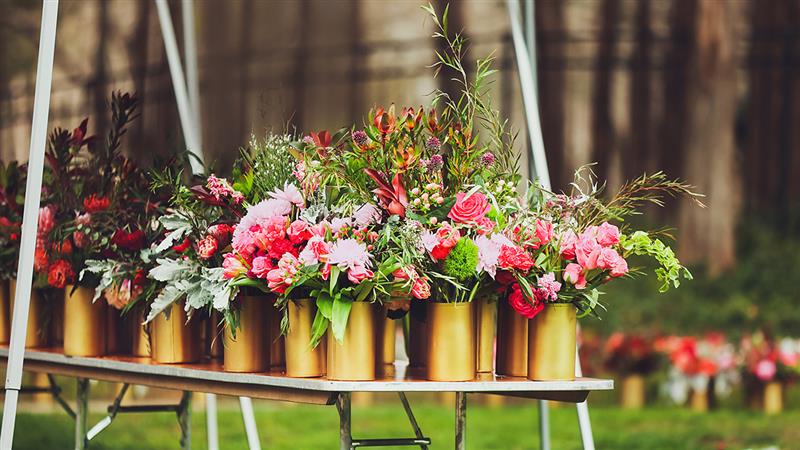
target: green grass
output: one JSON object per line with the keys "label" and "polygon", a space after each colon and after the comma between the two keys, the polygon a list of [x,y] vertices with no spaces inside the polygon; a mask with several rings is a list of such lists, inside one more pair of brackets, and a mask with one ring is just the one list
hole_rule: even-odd
{"label": "green grass", "polygon": [[[794,410],[771,418],[755,412],[728,409],[701,414],[674,407],[659,407],[632,412],[609,406],[590,407],[597,449],[714,449],[719,450],[775,447],[783,449],[797,449],[800,441],[800,411]],[[256,416],[263,448],[274,450],[337,449],[338,423],[335,408],[265,402],[256,402]],[[468,412],[467,440],[469,449],[538,449],[537,417],[535,402],[510,404],[500,407],[472,404]],[[119,415],[111,426],[92,442],[91,449],[178,449],[178,427],[173,413]],[[64,413],[41,414],[19,413],[17,421],[14,449],[66,449],[72,446],[72,422]],[[353,406],[354,436],[359,437],[407,437],[412,434],[399,404],[381,401],[372,406]],[[423,430],[433,441],[432,449],[450,449],[453,444],[453,421],[451,408],[413,398],[412,402]],[[553,449],[581,449],[574,407],[565,406],[551,409]],[[222,406],[219,415],[220,445],[226,450],[247,448],[241,419],[236,408],[228,403]],[[205,414],[197,410],[193,415],[193,449],[205,449]],[[102,416],[92,415],[90,423],[94,423]]]}

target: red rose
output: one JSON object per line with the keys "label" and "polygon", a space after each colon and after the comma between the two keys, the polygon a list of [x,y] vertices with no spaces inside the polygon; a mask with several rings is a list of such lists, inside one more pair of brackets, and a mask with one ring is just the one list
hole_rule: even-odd
{"label": "red rose", "polygon": [[142,286],[145,280],[146,274],[144,270],[142,269],[137,269],[136,271],[133,279],[133,283],[134,287],[138,287]]}
{"label": "red rose", "polygon": [[512,285],[511,291],[508,296],[507,300],[510,305],[516,312],[529,319],[534,318],[544,307],[544,303],[531,299],[526,299],[518,283]]}
{"label": "red rose", "polygon": [[201,259],[208,259],[212,257],[216,252],[218,248],[218,243],[216,238],[212,235],[208,235],[196,243],[196,252]]}
{"label": "red rose", "polygon": [[477,221],[482,218],[491,210],[491,206],[485,196],[481,192],[476,192],[467,197],[466,193],[461,192],[456,195],[456,202],[448,214],[449,218],[458,223],[465,223]]}
{"label": "red rose", "polygon": [[75,273],[69,262],[63,259],[59,259],[51,265],[48,271],[48,282],[52,287],[59,288],[64,288],[68,283],[72,283],[75,277]]}
{"label": "red rose", "polygon": [[137,251],[144,247],[145,243],[145,233],[141,230],[135,230],[129,233],[122,229],[117,229],[112,237],[111,242],[121,248],[132,251]]}
{"label": "red rose", "polygon": [[189,248],[191,244],[189,238],[185,238],[183,242],[181,244],[175,245],[171,248],[175,251],[179,253],[182,253],[189,249]]}
{"label": "red rose", "polygon": [[234,228],[228,224],[216,224],[209,227],[208,232],[211,235],[223,246],[227,245],[230,241]]}
{"label": "red rose", "polygon": [[502,245],[498,259],[498,265],[504,269],[515,269],[526,272],[534,266],[534,261],[526,251],[520,247],[514,246]]}
{"label": "red rose", "polygon": [[83,204],[86,212],[90,213],[94,213],[106,210],[110,204],[110,200],[106,197],[99,197],[93,194],[88,197],[89,198],[84,199]]}

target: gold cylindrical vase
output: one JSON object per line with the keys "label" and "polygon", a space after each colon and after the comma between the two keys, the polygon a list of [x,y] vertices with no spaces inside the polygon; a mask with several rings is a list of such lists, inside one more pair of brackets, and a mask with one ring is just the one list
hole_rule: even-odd
{"label": "gold cylindrical vase", "polygon": [[269,354],[270,346],[267,319],[268,310],[273,307],[271,299],[265,296],[239,294],[233,307],[238,308],[239,320],[239,326],[235,333],[226,325],[225,332],[225,343],[223,369],[228,372],[261,372],[268,371],[270,362]]}
{"label": "gold cylindrical vase", "polygon": [[280,324],[283,316],[283,312],[271,306],[268,313],[269,338],[270,346],[270,370],[277,372],[284,371],[286,366],[285,353],[285,339],[281,332]]}
{"label": "gold cylindrical vase", "polygon": [[0,281],[0,345],[8,345],[10,340],[11,310],[11,303],[13,300],[10,296],[10,283],[8,280]]}
{"label": "gold cylindrical vase", "polygon": [[175,303],[168,307],[169,317],[161,312],[151,323],[151,346],[152,358],[154,362],[167,364],[176,363],[190,363],[199,361],[202,356],[202,328],[203,322],[196,317],[187,323],[187,315],[184,309],[179,304]]}
{"label": "gold cylindrical vase", "polygon": [[289,328],[285,337],[285,357],[286,375],[290,377],[320,377],[326,373],[326,350],[324,337],[317,347],[312,349],[310,345],[312,334],[312,326],[317,310],[314,300],[310,299],[303,299],[299,300],[290,300],[287,305]]}
{"label": "gold cylindrical vase", "polygon": [[64,290],[64,354],[71,356],[103,356],[108,352],[109,319],[108,304],[101,298],[93,302],[94,289],[81,286],[75,287],[67,285]]}
{"label": "gold cylindrical vase", "polygon": [[476,357],[477,365],[477,371],[480,373],[492,373],[494,370],[494,363],[495,335],[497,323],[496,318],[497,302],[493,301],[486,297],[475,300],[476,316],[476,325],[477,353]]}
{"label": "gold cylindrical vase", "polygon": [[576,309],[572,304],[564,303],[552,303],[546,305],[534,318],[529,321],[528,366],[528,378],[532,380],[547,381],[575,380],[576,335],[577,331]]}
{"label": "gold cylindrical vase", "polygon": [[427,379],[435,381],[469,381],[475,379],[477,375],[475,313],[472,302],[460,303],[429,303],[427,313],[429,346],[427,368]]}
{"label": "gold cylindrical vase", "polygon": [[375,353],[376,311],[377,305],[366,302],[353,302],[347,323],[343,340],[339,341],[333,336],[332,325],[328,329],[327,378],[334,380],[359,381],[366,381],[375,380],[376,374]]}
{"label": "gold cylindrical vase", "polygon": [[376,319],[375,323],[376,327],[375,339],[376,343],[375,347],[376,365],[380,366],[387,365],[393,365],[396,358],[396,321],[387,316],[387,310],[384,308],[375,308]]}
{"label": "gold cylindrical vase", "polygon": [[[48,346],[50,343],[50,333],[47,324],[47,307],[44,294],[41,290],[32,287],[30,297],[28,318],[26,332],[26,348],[39,348]],[[11,279],[9,283],[9,332],[14,309],[14,303],[16,291],[16,280]]]}
{"label": "gold cylindrical vase", "polygon": [[709,411],[710,407],[710,403],[709,392],[706,390],[692,389],[691,392],[689,402],[691,410],[698,412],[705,412]]}
{"label": "gold cylindrical vase", "polygon": [[765,414],[772,415],[781,413],[783,410],[783,399],[784,395],[783,384],[778,381],[771,381],[764,384],[763,389],[763,410]]}
{"label": "gold cylindrical vase", "polygon": [[528,371],[528,336],[529,320],[514,310],[507,301],[499,301],[497,309],[497,342],[496,373],[500,375],[518,377],[527,377]]}
{"label": "gold cylindrical vase", "polygon": [[631,374],[623,376],[620,393],[620,404],[623,409],[636,410],[642,409],[645,404],[645,377],[639,374]]}

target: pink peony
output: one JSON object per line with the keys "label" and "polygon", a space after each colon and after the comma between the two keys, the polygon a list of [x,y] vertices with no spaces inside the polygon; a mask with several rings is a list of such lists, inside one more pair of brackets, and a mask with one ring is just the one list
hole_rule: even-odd
{"label": "pink peony", "polygon": [[353,284],[358,284],[365,279],[372,279],[375,274],[364,266],[356,266],[347,271],[348,278]]}
{"label": "pink peony", "polygon": [[218,247],[218,243],[216,238],[211,235],[207,235],[196,243],[195,250],[199,258],[205,260],[211,258],[217,251]]}
{"label": "pink peony", "polygon": [[619,254],[613,249],[609,248],[602,248],[599,252],[596,260],[597,268],[604,270],[610,270],[616,265],[619,258]]}
{"label": "pink peony", "polygon": [[566,260],[570,260],[576,257],[575,251],[578,240],[576,234],[571,230],[566,230],[561,236],[559,240],[559,252],[562,258]]}
{"label": "pink peony", "polygon": [[290,183],[286,183],[283,190],[278,189],[278,190],[269,193],[270,197],[274,199],[288,203],[288,204],[296,206],[302,210],[305,206],[305,201],[302,194],[294,184]]}
{"label": "pink peony", "polygon": [[620,239],[620,233],[618,227],[607,222],[603,222],[596,230],[596,238],[598,243],[604,247],[609,247],[618,244]]}
{"label": "pink peony", "polygon": [[585,275],[583,269],[579,264],[573,263],[569,263],[566,267],[563,273],[563,278],[565,282],[569,283],[574,285],[576,289],[584,289],[586,286],[586,280]]}
{"label": "pink peony", "polygon": [[226,253],[224,257],[222,266],[224,270],[224,277],[227,279],[231,279],[246,274],[248,271],[248,269],[243,262],[240,257],[232,253]]}
{"label": "pink peony", "polygon": [[448,214],[448,218],[452,219],[455,223],[465,223],[474,222],[482,218],[491,210],[491,206],[485,195],[479,192],[475,192],[468,196],[467,193],[461,192],[456,194],[456,202]]}
{"label": "pink peony", "polygon": [[777,369],[775,362],[769,359],[763,359],[757,363],[754,371],[757,378],[763,381],[771,381],[774,377],[776,375]]}
{"label": "pink peony", "polygon": [[261,256],[254,258],[252,262],[252,267],[250,272],[257,278],[266,279],[268,274],[273,268],[273,267],[269,258]]}

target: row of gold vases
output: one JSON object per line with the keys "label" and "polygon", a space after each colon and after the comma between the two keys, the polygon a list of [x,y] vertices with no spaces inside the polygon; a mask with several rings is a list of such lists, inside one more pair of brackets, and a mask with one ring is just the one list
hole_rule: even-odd
{"label": "row of gold vases", "polygon": [[[26,348],[36,348],[45,347],[50,344],[50,337],[49,328],[45,322],[47,322],[45,299],[40,290],[32,288],[31,292],[26,339]],[[0,282],[0,344],[8,345],[10,337],[11,320],[13,316],[13,309],[16,290],[16,280],[12,280]]]}
{"label": "row of gold vases", "polygon": [[646,388],[645,377],[640,374],[627,374],[622,379],[620,394],[620,404],[623,409],[634,410],[638,410],[644,407],[646,398],[645,393]]}

